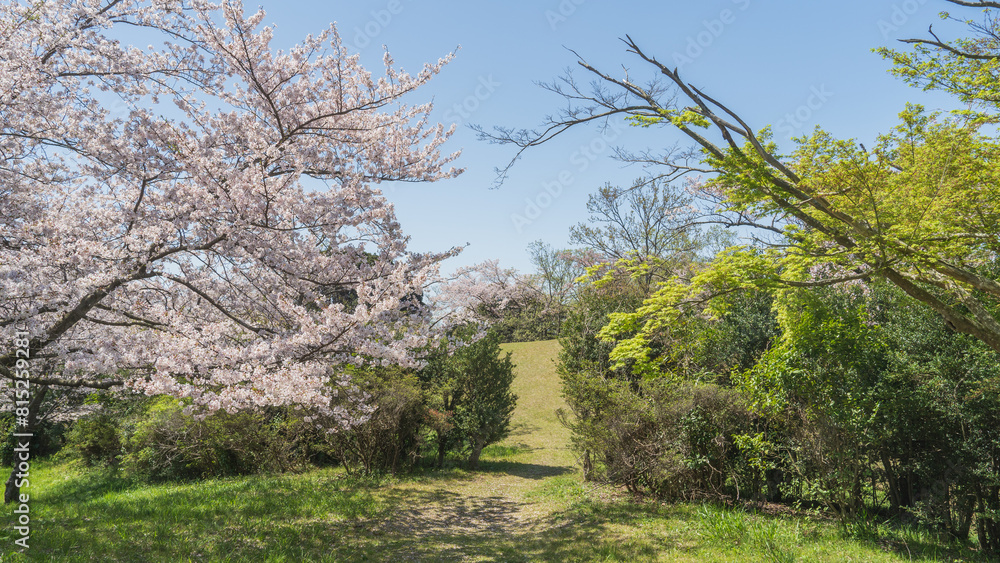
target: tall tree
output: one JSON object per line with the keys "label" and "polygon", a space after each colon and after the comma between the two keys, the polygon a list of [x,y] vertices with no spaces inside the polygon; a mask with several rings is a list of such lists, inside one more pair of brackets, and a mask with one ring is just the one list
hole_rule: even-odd
{"label": "tall tree", "polygon": [[654,279],[666,279],[678,273],[695,260],[696,255],[717,241],[726,240],[719,230],[701,231],[700,226],[704,221],[703,212],[697,208],[694,196],[658,178],[638,178],[629,189],[607,184],[589,196],[587,206],[589,216],[587,222],[570,227],[570,243],[599,251],[610,262],[630,261],[646,269],[642,277],[648,289]]}
{"label": "tall tree", "polygon": [[[212,4],[199,0],[65,0],[49,2],[9,2],[0,7],[0,310],[0,337],[8,345],[17,338],[31,354],[25,363],[9,345],[0,354],[0,378],[28,380],[41,394],[49,385],[106,388],[123,385],[149,393],[170,393],[208,410],[298,403],[327,408],[343,365],[370,361],[413,365],[416,350],[434,335],[429,312],[411,299],[435,278],[438,260],[451,254],[411,254],[392,211],[375,185],[383,181],[433,181],[459,173],[447,164],[457,156],[438,152],[452,131],[428,122],[431,106],[402,103],[443,67],[447,57],[413,75],[398,69],[386,53],[382,75],[373,75],[349,52],[333,26],[284,52],[272,47],[273,28],[263,26],[264,12],[246,13],[238,0]],[[161,47],[131,46],[136,30]],[[353,296],[349,303],[329,297],[346,291]]]}
{"label": "tall tree", "polygon": [[565,305],[574,290],[576,278],[583,274],[584,270],[569,251],[556,249],[549,244],[537,239],[528,246],[528,250],[531,262],[535,267],[536,271],[530,278],[534,285],[545,297],[551,306],[556,307]]}
{"label": "tall tree", "polygon": [[662,184],[659,180],[638,179],[629,189],[607,184],[588,197],[587,208],[589,215],[587,222],[570,227],[570,243],[593,248],[601,252],[611,261],[636,257],[643,259],[666,259],[677,253],[689,252],[695,249],[688,232],[695,212],[692,197]]}
{"label": "tall tree", "polygon": [[518,397],[510,390],[515,374],[510,352],[503,353],[499,346],[499,334],[492,330],[484,334],[479,331],[477,326],[471,324],[456,328],[451,335],[451,342],[442,344],[430,351],[427,366],[418,373],[429,396],[430,414],[437,441],[437,465],[442,467],[447,450],[457,446],[468,451],[470,468],[477,468],[483,448],[506,437],[509,433],[511,417]]}
{"label": "tall tree", "polygon": [[[1000,325],[993,311],[1000,307],[1000,283],[994,266],[1000,246],[1000,198],[996,188],[1000,142],[986,126],[995,120],[987,112],[969,111],[948,115],[929,114],[917,105],[903,110],[899,127],[882,136],[870,151],[852,140],[838,140],[821,130],[802,140],[791,154],[780,154],[767,128],[755,132],[739,114],[681,77],[679,71],[662,63],[626,36],[626,48],[658,76],[645,83],[636,82],[637,71],[613,76],[580,59],[580,66],[597,79],[592,91],[580,86],[571,75],[548,87],[570,100],[569,107],[536,131],[497,130],[487,136],[519,146],[521,151],[548,140],[575,125],[625,118],[640,127],[673,129],[689,137],[697,151],[671,149],[661,154],[632,155],[630,159],[653,166],[663,178],[675,179],[693,174],[706,174],[708,179],[696,183],[706,200],[718,203],[715,215],[726,224],[753,226],[781,237],[781,249],[768,264],[754,256],[727,255],[715,271],[727,270],[731,284],[823,285],[868,276],[881,276],[942,316],[952,328],[976,337],[1000,353]],[[974,25],[974,38],[950,43],[936,39],[918,42],[920,49],[912,58],[897,57],[897,70],[913,82],[945,88],[980,106],[995,104],[995,62],[1000,52],[997,38],[1000,26],[990,11],[983,24]],[[843,275],[833,278],[809,277],[810,267],[822,263],[838,264]],[[948,0],[955,5],[996,9],[997,3]],[[679,303],[692,296],[677,292],[662,297]],[[734,257],[755,264],[750,268],[734,268]]]}

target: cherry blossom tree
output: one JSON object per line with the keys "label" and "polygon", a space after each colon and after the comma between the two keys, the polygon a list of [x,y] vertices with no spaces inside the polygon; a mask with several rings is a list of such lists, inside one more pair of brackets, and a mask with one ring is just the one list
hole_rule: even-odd
{"label": "cherry blossom tree", "polygon": [[[458,250],[435,254],[410,254],[392,208],[376,186],[382,181],[434,181],[459,174],[440,148],[454,130],[429,122],[430,104],[409,105],[404,98],[437,74],[451,55],[412,74],[399,69],[387,53],[381,74],[369,73],[345,47],[333,26],[287,50],[273,48],[274,28],[262,25],[265,12],[246,13],[239,2],[208,3],[201,0],[66,0],[5,3],[0,9],[0,335],[0,377],[12,380],[27,376],[37,399],[50,386],[129,389],[190,399],[194,408],[208,410],[303,404],[323,409],[347,382],[343,366],[366,363],[416,365],[416,351],[436,335],[430,312],[418,298],[437,277],[437,264]],[[27,342],[30,358],[19,358],[11,342]]]}
{"label": "cherry blossom tree", "polygon": [[596,261],[597,257],[591,253],[556,250],[539,240],[527,247],[537,272],[527,275],[521,274],[515,269],[501,267],[495,259],[457,270],[448,281],[435,288],[435,293],[430,299],[440,318],[448,321],[452,326],[466,322],[478,323],[484,328],[489,327],[499,334],[503,342],[521,341],[554,338],[558,334],[565,308],[576,287],[574,280]]}
{"label": "cherry blossom tree", "polygon": [[488,324],[502,318],[508,312],[521,310],[542,297],[537,287],[531,284],[528,278],[518,273],[516,269],[501,267],[498,260],[488,260],[481,263],[458,269],[448,281],[439,285],[431,299],[435,309],[453,325],[465,322],[476,322]]}

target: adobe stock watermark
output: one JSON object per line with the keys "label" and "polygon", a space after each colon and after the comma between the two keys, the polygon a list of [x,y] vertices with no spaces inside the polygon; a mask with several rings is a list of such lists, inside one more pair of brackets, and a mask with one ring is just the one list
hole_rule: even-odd
{"label": "adobe stock watermark", "polygon": [[18,506],[14,508],[15,522],[14,530],[16,535],[13,543],[25,549],[29,548],[31,511],[29,504],[30,496],[21,490],[29,485],[30,455],[30,443],[33,433],[29,425],[31,396],[30,380],[30,334],[24,330],[18,330],[14,337],[15,367],[15,412],[16,429],[20,430],[13,433],[15,443],[12,474],[14,486],[18,488],[18,496],[13,499]]}
{"label": "adobe stock watermark", "polygon": [[888,40],[891,34],[896,32],[902,27],[908,23],[912,16],[918,12],[920,8],[926,4],[928,0],[904,0],[903,2],[892,5],[892,11],[888,20],[884,19],[879,19],[877,24],[884,40]]}
{"label": "adobe stock watermark", "polygon": [[352,45],[354,51],[359,51],[364,49],[371,44],[374,39],[390,24],[394,17],[401,13],[404,8],[403,0],[389,0],[383,9],[370,11],[371,19],[362,26],[355,26]]}
{"label": "adobe stock watermark", "polygon": [[533,197],[525,198],[525,206],[522,213],[511,213],[510,218],[518,235],[522,233],[525,227],[529,226],[541,216],[544,210],[550,207],[562,194],[566,188],[573,184],[576,178],[575,174],[583,174],[597,158],[611,147],[611,143],[615,141],[625,130],[625,125],[620,123],[611,123],[606,130],[586,144],[581,146],[569,156],[569,163],[573,166],[559,172],[555,179],[542,183],[542,189]]}
{"label": "adobe stock watermark", "polygon": [[568,20],[586,0],[561,0],[555,10],[546,10],[545,17],[551,29],[555,31],[558,25]]}
{"label": "adobe stock watermark", "polygon": [[468,119],[472,114],[478,110],[482,103],[489,99],[497,89],[501,86],[500,82],[494,80],[493,74],[478,77],[478,83],[471,94],[467,96],[460,102],[456,103],[446,111],[443,116],[446,123],[460,123]]}
{"label": "adobe stock watermark", "polygon": [[[693,35],[687,37],[686,48],[682,51],[675,51],[672,56],[675,67],[679,70],[692,63],[698,58],[724,33],[726,29],[737,21],[737,11],[727,8],[722,10],[716,18],[702,21],[702,30]],[[746,11],[749,7],[752,0],[730,0],[736,6],[738,11]]]}
{"label": "adobe stock watermark", "polygon": [[806,99],[805,103],[796,108],[794,112],[786,113],[783,118],[779,120],[775,126],[775,132],[789,139],[794,138],[810,120],[816,112],[820,110],[835,93],[829,90],[824,83],[819,86],[814,86],[810,88],[810,93]]}

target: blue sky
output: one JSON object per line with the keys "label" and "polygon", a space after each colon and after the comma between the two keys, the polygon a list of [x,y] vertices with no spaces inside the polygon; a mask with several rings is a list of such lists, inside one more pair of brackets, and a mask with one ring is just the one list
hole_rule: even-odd
{"label": "blue sky", "polygon": [[[876,135],[891,128],[907,100],[950,110],[951,99],[909,87],[887,73],[888,64],[870,50],[906,37],[925,36],[928,25],[947,30],[937,13],[955,7],[942,0],[738,0],[637,2],[588,0],[494,1],[385,0],[349,1],[262,0],[268,23],[276,23],[279,40],[289,43],[332,22],[373,71],[380,67],[383,43],[401,67],[414,71],[460,47],[456,59],[411,102],[435,101],[435,119],[460,125],[446,149],[464,151],[457,165],[467,169],[459,178],[430,184],[384,186],[415,251],[432,251],[470,243],[464,254],[447,262],[445,270],[493,258],[526,272],[531,269],[525,247],[538,238],[558,247],[567,247],[569,226],[586,219],[586,197],[606,182],[629,184],[642,170],[611,159],[608,145],[621,144],[635,148],[670,146],[675,140],[662,130],[627,128],[610,144],[596,129],[581,128],[524,154],[502,187],[492,190],[495,167],[507,164],[514,148],[480,142],[467,125],[533,127],[564,104],[563,99],[536,86],[537,81],[551,81],[577,62],[571,48],[597,67],[615,74],[627,65],[632,77],[647,74],[648,68],[626,52],[619,38],[628,33],[644,50],[662,61],[677,61],[686,79],[741,114],[755,130],[770,123],[785,147],[789,136],[809,132],[817,123],[836,135],[872,145]],[[546,197],[546,185],[559,196]]]}

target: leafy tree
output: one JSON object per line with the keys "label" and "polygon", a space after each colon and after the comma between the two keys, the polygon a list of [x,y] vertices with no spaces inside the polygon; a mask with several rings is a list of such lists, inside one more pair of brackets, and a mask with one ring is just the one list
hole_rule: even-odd
{"label": "leafy tree", "polygon": [[510,353],[502,354],[497,333],[476,334],[474,325],[456,331],[455,335],[460,347],[450,351],[445,343],[431,354],[428,364],[420,373],[430,397],[428,406],[438,418],[431,422],[438,441],[438,466],[442,465],[447,451],[457,448],[464,449],[469,453],[468,463],[472,469],[477,468],[483,448],[506,437],[509,431],[511,417],[518,398],[511,391],[514,374]]}
{"label": "leafy tree", "polygon": [[912,85],[928,89],[939,89],[956,96],[971,109],[995,116],[1000,102],[1000,93],[996,79],[996,61],[1000,55],[1000,37],[996,9],[1000,8],[1000,2],[985,0],[947,0],[953,4],[962,7],[981,8],[982,19],[978,21],[971,18],[958,18],[946,11],[939,13],[942,19],[965,24],[971,32],[971,36],[948,41],[942,39],[934,32],[933,27],[929,28],[930,38],[905,39],[901,42],[914,45],[913,50],[906,52],[883,47],[876,50],[884,57],[892,61],[894,65],[892,72]]}
{"label": "leafy tree", "polygon": [[659,335],[657,342],[646,348],[645,353],[656,354],[657,369],[646,371],[637,359],[614,361],[615,342],[600,338],[607,317],[634,312],[645,296],[640,284],[617,268],[598,282],[584,286],[565,324],[559,368],[565,398],[571,413],[561,413],[562,421],[571,429],[574,446],[580,454],[586,479],[605,478],[633,490],[676,499],[733,494],[755,499],[761,492],[764,478],[776,473],[751,459],[754,450],[740,442],[758,435],[761,429],[738,390],[731,385],[731,377],[755,363],[777,335],[770,295],[762,292],[740,292],[725,298],[731,306],[716,320],[695,316]]}
{"label": "leafy tree", "polygon": [[463,350],[460,355],[463,374],[461,381],[463,399],[456,409],[455,418],[457,429],[464,435],[470,449],[469,464],[472,469],[478,468],[479,458],[484,447],[504,439],[509,434],[511,418],[516,404],[516,395],[511,391],[514,375],[510,352],[503,354],[500,349],[498,336],[488,335],[481,340]]}
{"label": "leafy tree", "polygon": [[587,371],[602,375],[610,375],[612,367],[609,357],[614,344],[599,339],[598,334],[608,321],[608,316],[614,313],[629,312],[633,311],[639,306],[646,295],[641,286],[622,272],[612,272],[599,283],[586,283],[582,285],[575,299],[570,305],[561,330],[559,364],[561,371],[575,373]]}
{"label": "leafy tree", "polygon": [[[683,378],[696,377],[698,373],[707,370],[721,376],[728,376],[725,372],[739,365],[744,367],[768,347],[775,333],[774,320],[769,310],[768,279],[773,266],[767,255],[751,251],[729,249],[721,253],[708,265],[698,267],[689,279],[677,277],[662,283],[635,310],[612,313],[597,336],[604,341],[615,343],[609,357],[615,367],[627,365],[639,376],[652,377],[668,372]],[[627,263],[616,267],[626,273],[635,266]]]}
{"label": "leafy tree", "polygon": [[[997,441],[989,437],[1000,399],[995,383],[999,373],[995,353],[981,342],[950,329],[932,311],[915,306],[912,299],[884,281],[868,284],[855,282],[823,288],[783,290],[777,300],[783,335],[780,344],[770,349],[758,365],[741,375],[740,387],[758,410],[785,430],[784,436],[771,436],[771,454],[783,452],[770,460],[795,475],[789,488],[796,496],[822,500],[846,515],[887,502],[892,514],[915,517],[957,538],[967,538],[973,520],[981,524],[980,543],[987,548],[995,543],[994,494],[996,474],[979,470],[997,462]],[[873,484],[868,501],[863,497],[868,482]]]}
{"label": "leafy tree", "polygon": [[[949,325],[1000,351],[1000,324],[993,312],[1000,304],[1000,285],[988,266],[998,251],[997,163],[1000,145],[988,126],[994,118],[974,109],[991,105],[1000,28],[990,11],[984,22],[973,28],[980,36],[951,44],[936,40],[919,42],[916,54],[910,57],[887,52],[898,63],[897,72],[914,83],[948,90],[975,104],[973,110],[946,115],[932,114],[913,104],[900,113],[900,126],[880,137],[870,151],[853,140],[839,140],[820,130],[800,140],[792,154],[780,154],[767,128],[756,131],[726,105],[684,81],[678,72],[644,51],[631,37],[624,40],[629,50],[658,76],[644,84],[635,80],[635,68],[625,77],[605,73],[581,59],[580,66],[598,79],[590,92],[571,77],[549,88],[567,97],[570,105],[538,131],[499,130],[487,136],[525,148],[547,141],[573,125],[625,118],[638,127],[671,129],[693,140],[698,151],[669,150],[662,155],[638,154],[630,159],[655,166],[662,177],[674,180],[694,173],[710,175],[705,181],[692,180],[704,199],[718,206],[711,215],[728,226],[750,226],[777,237],[782,246],[769,262],[754,259],[753,280],[738,269],[729,269],[730,285],[821,285],[873,276],[884,278],[941,316]],[[832,278],[806,276],[812,265],[836,263],[839,274]],[[662,303],[688,301],[690,294],[660,294]],[[996,8],[996,3],[948,0],[957,5]],[[737,253],[733,251],[720,266],[733,263]]]}

